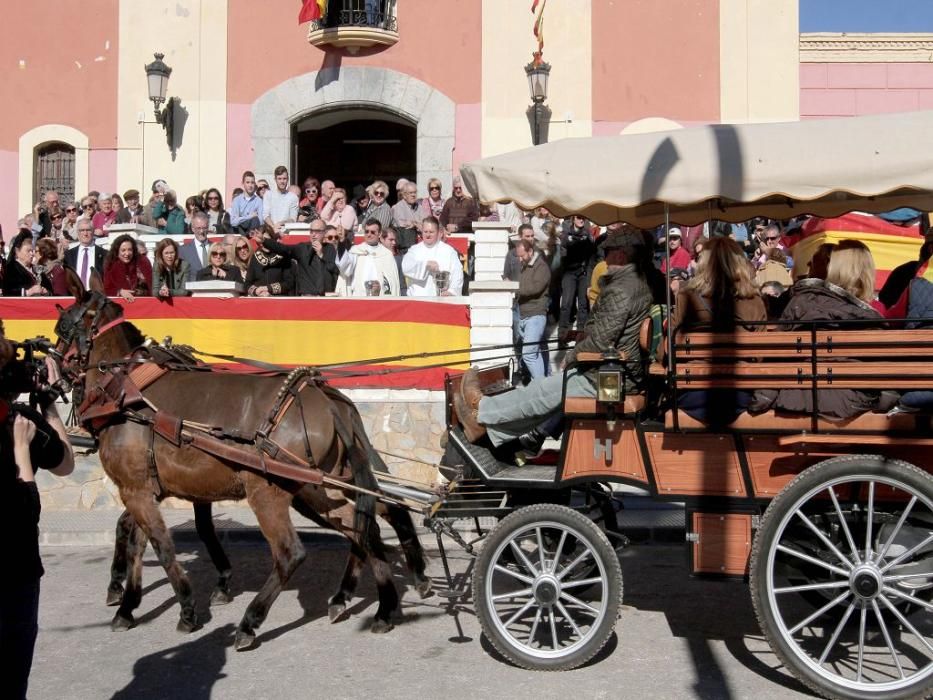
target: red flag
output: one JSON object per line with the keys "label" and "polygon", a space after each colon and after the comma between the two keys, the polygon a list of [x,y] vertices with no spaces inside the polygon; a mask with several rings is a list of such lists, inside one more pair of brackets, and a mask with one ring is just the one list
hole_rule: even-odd
{"label": "red flag", "polygon": [[311,21],[319,19],[323,16],[326,10],[327,0],[303,0],[303,4],[298,17],[298,25]]}

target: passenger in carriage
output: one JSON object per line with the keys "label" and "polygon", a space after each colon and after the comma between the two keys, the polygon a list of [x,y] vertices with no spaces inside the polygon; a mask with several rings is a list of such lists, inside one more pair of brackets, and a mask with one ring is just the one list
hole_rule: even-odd
{"label": "passenger in carriage", "polygon": [[[858,240],[844,240],[836,246],[829,261],[825,279],[811,278],[798,281],[794,288],[794,293],[781,318],[784,322],[779,330],[797,330],[810,327],[799,322],[821,321],[820,328],[835,330],[852,329],[852,326],[833,323],[844,320],[862,320],[868,322],[857,329],[881,328],[882,317],[871,305],[874,298],[875,265],[870,250]],[[880,392],[849,389],[819,390],[817,397],[819,415],[830,420],[846,420],[879,407]],[[814,409],[811,389],[758,390],[748,409],[750,413],[761,413],[773,408],[785,411],[811,413]]]}
{"label": "passenger in carriage", "polygon": [[[640,325],[648,315],[652,300],[644,266],[648,258],[639,249],[645,244],[641,233],[620,231],[609,236],[604,244],[609,271],[601,280],[601,294],[584,328],[584,337],[566,357],[565,366],[572,363],[578,353],[620,350],[628,359],[637,360],[625,364],[624,394],[638,393],[643,389],[644,371],[639,344]],[[493,396],[483,396],[476,369],[466,371],[461,384],[461,391],[454,396],[456,411],[468,440],[475,442],[487,433],[495,447],[520,438],[560,411],[565,370],[536,380],[525,387]],[[586,370],[573,367],[567,371],[567,396],[596,397],[595,370]]]}
{"label": "passenger in carriage", "polygon": [[[730,238],[716,237],[707,242],[697,268],[697,275],[678,293],[671,322],[676,333],[697,325],[713,332],[734,332],[740,327],[750,331],[762,331],[766,328],[760,323],[767,320],[766,309],[754,281],[754,271],[738,243]],[[728,425],[750,404],[753,396],[750,392],[727,389],[688,391],[680,393],[677,406],[693,418],[714,425]]]}

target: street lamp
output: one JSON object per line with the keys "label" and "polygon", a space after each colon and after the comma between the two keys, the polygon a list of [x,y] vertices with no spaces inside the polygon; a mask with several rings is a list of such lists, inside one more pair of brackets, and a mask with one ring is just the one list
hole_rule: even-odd
{"label": "street lamp", "polygon": [[[168,81],[173,69],[163,62],[164,54],[160,53],[154,53],[155,60],[145,66],[148,84],[149,97],[154,105],[156,121],[166,130],[168,138],[171,142],[173,124],[174,108],[177,98],[173,97],[166,99]],[[166,103],[165,108],[160,110],[160,104]]]}
{"label": "street lamp", "polygon": [[552,114],[551,109],[544,104],[547,98],[549,77],[551,66],[542,60],[540,52],[534,52],[532,61],[524,67],[528,82],[530,98],[533,104],[525,111],[531,128],[533,145],[547,143],[549,125]]}

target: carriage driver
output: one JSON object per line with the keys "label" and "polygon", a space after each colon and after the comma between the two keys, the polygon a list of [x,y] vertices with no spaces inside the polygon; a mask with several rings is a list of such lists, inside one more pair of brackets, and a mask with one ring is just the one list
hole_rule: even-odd
{"label": "carriage driver", "polygon": [[[599,281],[601,291],[598,300],[584,327],[584,337],[564,359],[564,367],[572,362],[577,353],[619,350],[628,358],[640,358],[639,331],[642,322],[648,315],[653,296],[646,280],[647,267],[651,264],[649,255],[645,255],[644,238],[639,231],[624,231],[613,232],[603,244],[608,270]],[[483,397],[477,371],[471,368],[464,375],[459,393],[454,398],[456,410],[468,440],[475,442],[487,433],[493,445],[497,446],[518,438],[523,443],[540,441],[540,437],[533,434],[541,423],[560,410],[565,371],[535,380],[525,387],[493,396]],[[596,371],[572,368],[567,371],[567,396],[596,398]],[[644,369],[642,363],[636,361],[625,365],[624,390],[626,394],[639,393],[642,389]]]}

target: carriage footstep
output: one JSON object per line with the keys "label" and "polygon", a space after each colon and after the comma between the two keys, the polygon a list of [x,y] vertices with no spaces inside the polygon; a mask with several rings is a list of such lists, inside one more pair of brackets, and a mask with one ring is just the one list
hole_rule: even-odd
{"label": "carriage footstep", "polygon": [[436,593],[441,597],[448,599],[453,600],[464,597],[469,589],[466,588],[458,590],[448,589],[437,589]]}

